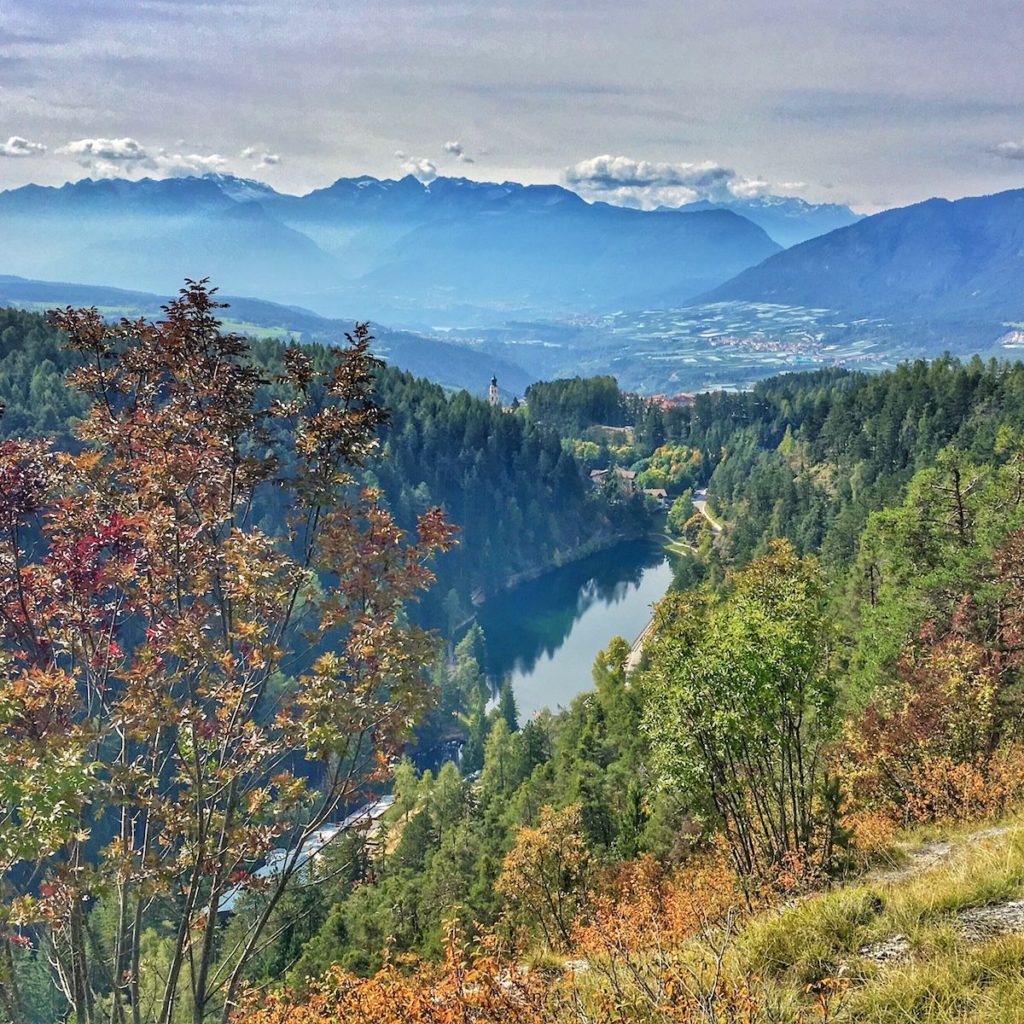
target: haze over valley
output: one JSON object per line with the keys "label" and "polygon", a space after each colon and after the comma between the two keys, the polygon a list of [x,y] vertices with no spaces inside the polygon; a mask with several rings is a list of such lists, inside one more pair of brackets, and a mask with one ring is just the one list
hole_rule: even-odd
{"label": "haze over valley", "polygon": [[[29,185],[0,193],[0,224],[7,243],[0,257],[0,297],[29,309],[88,300],[119,316],[152,311],[175,282],[204,268],[226,294],[245,298],[235,317],[255,332],[315,341],[360,315],[379,324],[385,358],[439,382],[481,393],[495,372],[508,396],[520,395],[533,380],[577,373],[614,373],[626,387],[648,394],[686,393],[712,388],[743,388],[778,371],[836,365],[875,370],[946,351],[1001,356],[1019,347],[1024,190],[950,202],[942,199],[859,218],[847,208],[771,196],[640,210],[585,200],[565,187],[478,182],[465,178],[342,179],[302,196],[284,194],[258,181],[219,173],[161,179],[84,179],[58,188]],[[115,296],[109,288],[146,294]]]}

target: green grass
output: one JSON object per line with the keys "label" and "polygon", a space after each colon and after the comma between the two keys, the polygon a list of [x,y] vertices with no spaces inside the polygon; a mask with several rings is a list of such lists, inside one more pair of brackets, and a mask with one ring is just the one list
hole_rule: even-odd
{"label": "green grass", "polygon": [[[827,978],[845,978],[850,986],[835,1021],[884,1022],[1024,1021],[1024,935],[1003,936],[979,943],[964,936],[957,926],[957,912],[1024,896],[1024,832],[1017,822],[1008,822],[1009,830],[1001,835],[972,834],[969,830],[945,834],[953,851],[940,863],[917,870],[912,850],[903,875],[865,879],[800,901],[795,906],[756,918],[738,935],[733,969],[762,979],[779,1006],[794,1008],[806,1002],[807,987]],[[860,955],[858,949],[903,934],[910,945],[907,959],[882,964]]]}
{"label": "green grass", "polygon": [[664,549],[670,553],[682,555],[695,553],[697,549],[683,540],[664,531],[655,531],[650,534],[650,538],[654,541],[661,544]]}
{"label": "green grass", "polygon": [[953,1024],[957,1022],[1015,1022],[1024,1020],[1024,936],[1006,936],[972,947],[959,947],[936,951],[931,957],[882,973],[869,983],[851,990],[841,1018],[860,1024],[889,1024],[896,1022],[926,1022],[930,1024]]}
{"label": "green grass", "polygon": [[280,326],[263,326],[240,320],[224,319],[222,322],[224,331],[231,332],[251,337],[268,338],[285,341],[296,341],[301,337],[300,333]]}

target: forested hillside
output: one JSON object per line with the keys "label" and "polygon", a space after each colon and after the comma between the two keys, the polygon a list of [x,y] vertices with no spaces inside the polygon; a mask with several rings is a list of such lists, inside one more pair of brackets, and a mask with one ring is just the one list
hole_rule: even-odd
{"label": "forested hillside", "polygon": [[770,257],[704,297],[707,301],[739,300],[825,307],[861,316],[882,314],[901,324],[923,319],[997,324],[1004,319],[1016,320],[1020,314],[1021,233],[1024,216],[1024,191],[1014,190],[953,200],[934,198],[899,209],[885,210]]}
{"label": "forested hillside", "polygon": [[[933,464],[940,450],[952,444],[981,462],[996,457],[1001,426],[1024,429],[1024,365],[945,358],[915,361],[883,374],[862,374],[840,369],[782,375],[760,382],[747,392],[702,392],[686,403],[666,406],[619,391],[610,377],[536,383],[528,392],[530,416],[576,438],[575,451],[591,465],[614,463],[637,472],[640,486],[667,488],[671,496],[707,484],[710,510],[731,524],[717,552],[730,565],[740,565],[766,550],[772,539],[787,538],[801,554],[819,554],[827,566],[840,569],[852,560],[859,537],[870,513],[898,501],[916,471]],[[628,426],[628,431],[603,431],[601,425]]]}
{"label": "forested hillside", "polygon": [[[1021,805],[1021,609],[1024,443],[1005,431],[999,452],[989,463],[974,464],[952,447],[913,477],[906,500],[870,518],[853,570],[830,578],[813,557],[800,558],[786,541],[717,585],[673,595],[660,607],[657,634],[639,670],[624,675],[625,643],[615,640],[594,666],[595,689],[559,716],[541,716],[514,732],[502,711],[493,712],[480,777],[463,778],[452,764],[418,779],[407,763],[396,778],[398,800],[386,833],[360,859],[345,850],[316,892],[332,894],[329,909],[309,890],[296,897],[288,943],[255,976],[261,984],[284,975],[289,985],[251,1017],[262,1024],[393,1020],[394,1005],[413,1007],[397,1020],[448,1022],[455,1011],[486,1022],[781,1021],[987,1021],[1024,993],[1016,909],[1022,894],[1018,818],[1000,821]],[[921,840],[907,825],[951,836],[914,851]],[[470,644],[459,650],[459,672],[473,674]],[[358,880],[344,875],[341,864],[364,863]],[[431,1008],[439,991],[447,1009]]]}
{"label": "forested hillside", "polygon": [[[492,593],[513,579],[534,573],[618,538],[644,532],[648,520],[642,502],[592,491],[581,463],[562,444],[556,425],[538,424],[524,415],[508,415],[463,392],[450,396],[441,387],[384,365],[376,370],[377,394],[390,415],[381,432],[383,451],[368,464],[369,479],[379,482],[402,528],[412,529],[416,515],[435,504],[443,507],[460,532],[460,543],[435,566],[439,583],[423,598],[421,617],[429,624],[446,629],[469,616],[474,595]],[[65,374],[80,363],[80,356],[63,348],[58,332],[47,326],[44,316],[0,309],[0,398],[6,411],[0,421],[0,437],[70,437],[71,422],[85,413],[86,399],[65,386]],[[269,376],[283,373],[285,344],[266,340],[252,343],[254,358]],[[305,349],[316,365],[324,363],[327,349],[313,344]],[[280,523],[283,507],[273,513]]]}
{"label": "forested hillside", "polygon": [[[886,1021],[901,1010],[928,1021],[977,1020],[1024,985],[1019,963],[988,982],[955,976],[955,962],[989,963],[1001,950],[967,931],[934,943],[946,913],[964,913],[987,881],[936,876],[947,909],[924,907],[911,935],[892,940],[915,963],[887,982],[877,964],[902,908],[924,898],[901,890],[902,873],[851,891],[850,902],[813,894],[872,865],[899,862],[908,823],[952,828],[1011,812],[1024,796],[1020,781],[1020,538],[1024,523],[1023,368],[941,360],[874,377],[837,373],[776,378],[746,395],[702,395],[689,407],[663,409],[626,399],[608,404],[606,381],[557,382],[540,390],[545,403],[565,395],[563,414],[582,436],[594,431],[590,408],[628,409],[640,442],[619,445],[577,440],[681,494],[709,478],[724,528],[717,536],[696,516],[689,528],[697,572],[659,607],[656,632],[638,671],[625,675],[626,643],[614,640],[594,667],[595,688],[560,715],[541,715],[519,728],[507,700],[489,714],[481,763],[478,740],[460,774],[450,763],[436,776],[401,767],[387,838],[369,849],[362,885],[348,877],[331,884],[333,909],[304,896],[287,949],[293,994],[255,1017],[262,1022],[383,1020],[384,992],[408,1000],[434,990],[486,1021]],[[459,981],[461,970],[494,980],[524,961],[558,968],[517,974],[513,988],[486,997]],[[472,633],[445,677],[472,687],[482,637]],[[398,973],[376,951],[386,948],[423,957]],[[1020,878],[990,881],[1009,900],[1020,894]],[[281,955],[261,967],[261,983],[285,969]],[[402,1020],[449,1021],[424,1009]],[[324,984],[307,982],[336,963]],[[979,854],[971,870],[993,870]]]}
{"label": "forested hillside", "polygon": [[782,376],[765,381],[747,393],[698,395],[692,406],[665,412],[665,429],[671,440],[700,449],[712,469],[709,490],[712,506],[734,524],[726,541],[726,553],[740,562],[765,549],[771,538],[786,537],[803,553],[820,552],[827,565],[840,566],[852,559],[859,535],[869,513],[897,501],[915,472],[933,464],[939,451],[952,444],[980,462],[996,457],[1000,426],[1024,429],[1024,368],[1020,363],[968,362],[945,358],[930,362],[918,361],[879,376],[832,371]]}
{"label": "forested hillside", "polygon": [[[521,394],[534,378],[514,363],[495,353],[484,353],[465,345],[455,346],[439,338],[386,328],[374,323],[375,349],[389,364],[449,388],[464,389],[483,396],[492,375],[497,373],[504,389],[513,394]],[[40,281],[0,274],[0,305],[38,312],[67,305],[99,307],[110,317],[158,318],[165,298],[161,295],[102,286]],[[352,324],[351,319],[329,319],[296,306],[285,306],[259,299],[231,296],[225,298],[231,310],[226,319],[236,331],[258,337],[268,337],[328,345],[336,342]]]}

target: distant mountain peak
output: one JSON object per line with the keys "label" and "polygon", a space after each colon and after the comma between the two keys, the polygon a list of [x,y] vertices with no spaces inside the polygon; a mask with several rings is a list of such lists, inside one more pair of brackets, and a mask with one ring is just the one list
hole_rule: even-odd
{"label": "distant mountain peak", "polygon": [[861,217],[846,206],[839,204],[814,204],[800,197],[764,195],[716,201],[701,200],[673,208],[675,212],[691,213],[703,210],[726,209],[745,217],[761,227],[779,244],[788,247],[856,222]]}
{"label": "distant mountain peak", "polygon": [[202,179],[216,184],[224,194],[237,201],[249,201],[276,197],[280,194],[270,185],[256,179],[246,178],[219,172],[209,172],[201,176]]}
{"label": "distant mountain peak", "polygon": [[746,301],[828,308],[856,316],[881,315],[903,322],[910,320],[1024,320],[1024,301],[1019,284],[1024,276],[1024,189],[954,200],[935,198],[906,207],[883,211],[779,253],[702,297],[702,301]]}
{"label": "distant mountain peak", "polygon": [[526,314],[548,315],[681,302],[726,280],[778,250],[763,229],[731,210],[681,217],[590,204],[563,186],[441,176],[425,184],[409,174],[396,180],[361,175],[300,195],[281,193],[263,182],[230,174],[210,173],[191,177],[87,180],[55,189],[27,187],[0,194],[0,271],[41,279],[75,280],[156,292],[175,287],[183,277],[212,276],[226,293],[249,294],[327,312],[357,309],[368,317],[402,323],[465,323]]}

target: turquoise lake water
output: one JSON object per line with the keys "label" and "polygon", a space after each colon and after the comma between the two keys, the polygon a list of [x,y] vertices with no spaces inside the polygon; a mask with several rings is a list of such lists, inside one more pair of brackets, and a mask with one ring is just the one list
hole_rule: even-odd
{"label": "turquoise lake water", "polygon": [[672,580],[672,566],[661,546],[643,541],[625,543],[549,573],[540,578],[489,599],[480,609],[478,620],[486,635],[488,673],[496,682],[510,676],[522,722],[544,707],[554,710],[565,706],[579,693],[592,687],[591,668],[596,656],[615,635],[625,637],[631,644],[644,628],[651,617],[651,606],[665,594]]}

